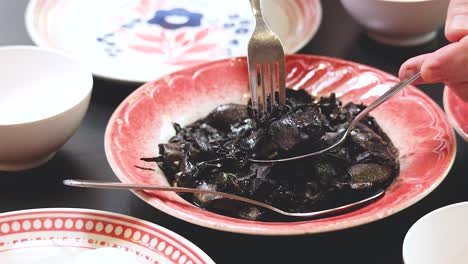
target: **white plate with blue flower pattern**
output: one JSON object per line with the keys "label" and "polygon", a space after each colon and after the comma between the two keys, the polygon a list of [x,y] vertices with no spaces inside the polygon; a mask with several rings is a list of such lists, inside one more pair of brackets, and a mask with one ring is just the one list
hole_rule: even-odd
{"label": "white plate with blue flower pattern", "polygon": [[[108,79],[141,83],[156,79],[160,76],[188,66],[217,59],[246,55],[247,45],[255,24],[248,1],[216,0],[181,0],[177,1],[157,0],[31,0],[26,11],[26,27],[32,40],[38,45],[63,50],[81,60],[97,76]],[[269,24],[282,40],[286,53],[294,53],[303,47],[315,34],[320,24],[322,11],[319,0],[269,0],[262,3],[265,15]]]}

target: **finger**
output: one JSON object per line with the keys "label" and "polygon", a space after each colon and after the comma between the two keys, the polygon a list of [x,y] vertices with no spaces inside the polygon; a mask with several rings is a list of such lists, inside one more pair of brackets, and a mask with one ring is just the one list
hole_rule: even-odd
{"label": "finger", "polygon": [[468,35],[468,1],[464,0],[451,0],[448,7],[447,16],[445,27],[445,34],[447,39],[452,42],[456,42],[463,38],[463,37]]}
{"label": "finger", "polygon": [[[424,54],[412,58],[403,63],[400,68],[399,72],[399,76],[400,80],[405,80],[409,78],[420,71],[421,68],[423,63],[431,54]],[[417,80],[412,84],[422,83],[426,82],[421,78]]]}
{"label": "finger", "polygon": [[421,66],[421,76],[424,81],[430,83],[440,82],[451,83],[459,83],[468,81],[468,36],[459,41],[443,47],[427,56]]}

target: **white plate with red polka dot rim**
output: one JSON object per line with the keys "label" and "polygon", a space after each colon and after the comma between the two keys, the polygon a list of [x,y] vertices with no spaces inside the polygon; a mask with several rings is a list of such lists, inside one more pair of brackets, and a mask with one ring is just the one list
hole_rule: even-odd
{"label": "white plate with red polka dot rim", "polygon": [[169,230],[150,222],[124,215],[102,211],[85,209],[63,208],[52,208],[48,209],[35,209],[9,212],[0,214],[0,263],[18,264],[23,263],[47,264],[60,263],[111,263],[116,264],[123,263],[128,264],[159,263],[194,264],[215,263],[202,250],[184,238]]}
{"label": "white plate with red polka dot rim", "polygon": [[[118,81],[142,83],[153,80],[167,73],[200,63],[219,59],[246,55],[248,41],[255,25],[249,1],[211,0],[180,0],[176,1],[156,0],[31,0],[25,13],[26,27],[33,42],[38,45],[63,50],[77,57],[97,76]],[[321,22],[322,12],[320,0],[269,0],[262,2],[263,10],[267,21],[282,41],[286,53],[294,53],[306,45],[316,33]]]}

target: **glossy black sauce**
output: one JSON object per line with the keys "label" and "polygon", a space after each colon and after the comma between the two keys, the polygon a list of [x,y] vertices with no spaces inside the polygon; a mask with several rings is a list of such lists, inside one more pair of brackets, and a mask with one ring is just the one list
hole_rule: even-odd
{"label": "glossy black sauce", "polygon": [[[324,154],[299,160],[273,164],[252,163],[248,159],[271,159],[288,157],[307,153],[330,145],[347,126],[352,118],[366,106],[349,103],[344,106],[334,95],[317,99],[302,91],[287,90],[287,106],[285,110],[259,120],[253,119],[248,106],[232,104],[219,106],[207,116],[183,128],[179,124],[174,124],[176,135],[170,139],[168,143],[159,145],[159,157],[150,160],[155,161],[165,174],[172,185],[182,187],[203,188],[232,193],[268,203],[287,211],[296,212],[304,212],[324,209],[355,201],[372,193],[377,189],[387,187],[399,173],[398,152],[390,140],[371,116],[364,118],[341,146]],[[261,208],[209,195],[200,195],[183,195],[184,198],[199,206],[218,213],[246,219],[269,221],[287,220]]]}

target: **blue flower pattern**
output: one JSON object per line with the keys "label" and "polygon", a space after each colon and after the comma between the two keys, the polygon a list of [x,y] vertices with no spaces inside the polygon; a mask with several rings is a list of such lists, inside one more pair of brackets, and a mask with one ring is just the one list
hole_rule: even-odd
{"label": "blue flower pattern", "polygon": [[[157,25],[165,29],[172,30],[176,30],[185,27],[197,27],[201,26],[203,14],[189,11],[183,8],[172,8],[174,9],[162,10],[157,10],[151,19],[145,21],[150,25]],[[223,28],[231,33],[232,38],[228,41],[226,49],[229,57],[233,54],[233,49],[239,49],[240,44],[247,34],[251,33],[251,27],[252,21],[235,13],[227,15],[222,23]],[[103,44],[105,52],[111,57],[114,57],[123,51],[114,41],[114,39],[116,32],[112,32],[103,35],[97,38],[97,41]],[[128,30],[134,28],[137,24],[146,22],[140,18],[135,18],[120,26],[121,29]],[[181,23],[176,23],[172,20],[168,18],[172,16],[182,18]],[[216,24],[222,21],[216,20],[211,23],[209,19],[207,24]]]}
{"label": "blue flower pattern", "polygon": [[[96,38],[97,42],[102,43],[104,46],[104,50],[107,54],[108,56],[113,57],[117,56],[119,53],[123,52],[123,50],[117,46],[115,42],[114,41],[115,33],[107,33],[99,37]],[[139,18],[135,18],[129,22],[125,23],[120,26],[121,29],[131,29],[143,21]]]}
{"label": "blue flower pattern", "polygon": [[[199,13],[191,12],[183,8],[176,8],[169,10],[157,10],[153,18],[148,21],[149,24],[153,24],[158,25],[166,29],[175,30],[184,27],[197,27],[201,25],[201,20],[203,15]],[[183,23],[172,23],[166,19],[170,16],[186,17],[186,21]]]}
{"label": "blue flower pattern", "polygon": [[[224,22],[223,26],[226,30],[230,30],[236,35],[242,36],[247,34],[251,31],[249,26],[251,25],[251,21],[246,19],[244,19],[238,14],[231,14],[226,18],[228,18],[228,22]],[[240,42],[235,36],[234,38],[229,41],[228,44],[230,46],[238,46]],[[228,55],[231,56],[232,54],[231,48],[228,47],[227,52],[228,50]]]}

